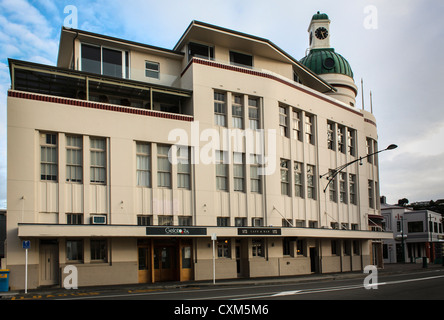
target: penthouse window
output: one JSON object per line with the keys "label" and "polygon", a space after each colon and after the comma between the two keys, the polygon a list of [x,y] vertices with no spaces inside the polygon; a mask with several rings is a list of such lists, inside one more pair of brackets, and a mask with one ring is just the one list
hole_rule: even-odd
{"label": "penthouse window", "polygon": [[206,45],[190,42],[188,45],[188,60],[190,60],[194,57],[203,59],[212,60],[214,59],[214,48]]}
{"label": "penthouse window", "polygon": [[58,164],[57,147],[57,135],[50,133],[43,133],[40,135],[41,155],[41,180],[52,181],[57,181]]}
{"label": "penthouse window", "polygon": [[253,56],[237,52],[230,51],[230,64],[243,67],[252,67],[253,65]]}
{"label": "penthouse window", "polygon": [[83,71],[110,76],[121,78],[129,78],[129,53],[126,51],[117,50],[100,46],[96,46],[87,44],[81,44],[81,70]]}

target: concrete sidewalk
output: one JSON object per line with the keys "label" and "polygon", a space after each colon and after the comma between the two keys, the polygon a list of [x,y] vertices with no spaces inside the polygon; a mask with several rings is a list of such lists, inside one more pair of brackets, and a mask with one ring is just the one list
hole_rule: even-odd
{"label": "concrete sidewalk", "polygon": [[[117,285],[94,287],[84,287],[69,290],[60,287],[42,288],[29,290],[25,295],[24,290],[5,292],[0,292],[1,299],[25,300],[44,299],[50,297],[78,296],[79,297],[121,291],[134,292],[145,292],[169,289],[182,288],[211,287],[210,286],[248,286],[272,284],[297,283],[328,280],[361,278],[365,278],[366,274],[361,271],[356,272],[333,273],[323,274],[314,274],[284,277],[276,277],[232,279],[216,280],[215,284],[211,281],[169,282],[162,282],[151,284],[139,284]],[[383,269],[378,269],[378,273],[382,275],[426,272],[432,270],[440,270],[444,271],[444,267],[440,264],[428,264],[426,269],[422,264],[416,264],[407,263],[403,264],[386,264]]]}

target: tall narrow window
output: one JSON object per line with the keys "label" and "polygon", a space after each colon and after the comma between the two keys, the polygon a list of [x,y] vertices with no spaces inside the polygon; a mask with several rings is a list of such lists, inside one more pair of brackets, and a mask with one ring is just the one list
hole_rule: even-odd
{"label": "tall narrow window", "polygon": [[190,151],[188,147],[184,146],[178,146],[177,149],[177,187],[180,188],[189,189],[191,188],[190,179],[191,170],[190,169]]}
{"label": "tall narrow window", "polygon": [[374,185],[373,180],[368,180],[368,192],[369,206],[370,208],[374,208]]}
{"label": "tall narrow window", "polygon": [[244,192],[245,190],[245,180],[244,159],[244,154],[235,152],[233,155],[233,171],[234,187],[234,191],[239,191]]}
{"label": "tall narrow window", "polygon": [[260,168],[258,155],[252,154],[250,156],[250,191],[252,192],[261,193],[261,175],[259,175],[259,168]]}
{"label": "tall narrow window", "polygon": [[303,197],[303,193],[302,174],[302,163],[298,162],[294,162],[294,178],[295,196],[298,197]]}
{"label": "tall narrow window", "polygon": [[356,131],[352,129],[348,128],[347,129],[347,143],[348,151],[349,155],[354,156],[355,156],[355,137]]}
{"label": "tall narrow window", "polygon": [[137,169],[137,186],[147,187],[151,187],[151,145],[146,143],[137,142],[136,145]]}
{"label": "tall narrow window", "polygon": [[226,126],[226,101],[225,94],[223,93],[218,92],[214,92],[214,108],[215,120],[215,124],[219,126]]}
{"label": "tall narrow window", "polygon": [[163,145],[157,145],[157,185],[158,187],[162,187],[171,188],[171,162],[169,161],[168,154],[170,147],[171,146]]}
{"label": "tall narrow window", "polygon": [[289,160],[281,159],[280,162],[281,183],[281,194],[289,196],[290,195],[289,178]]}
{"label": "tall narrow window", "polygon": [[305,129],[306,141],[307,143],[314,144],[315,139],[314,138],[314,116],[306,114],[305,117]]}
{"label": "tall narrow window", "polygon": [[226,156],[227,158],[226,152],[216,150],[216,186],[217,190],[219,190],[228,191],[228,166]]}
{"label": "tall narrow window", "polygon": [[71,182],[82,182],[83,171],[82,168],[83,158],[82,153],[83,138],[80,136],[71,136],[67,135],[66,138],[66,181]]}
{"label": "tall narrow window", "polygon": [[243,97],[240,95],[233,95],[232,108],[232,122],[233,128],[243,129],[244,128],[243,123]]}
{"label": "tall narrow window", "polygon": [[300,111],[293,109],[292,112],[293,131],[293,138],[297,140],[302,141],[301,130],[301,111]]}
{"label": "tall narrow window", "polygon": [[248,106],[249,124],[249,128],[253,130],[256,130],[260,128],[259,123],[259,99],[255,98],[249,98],[248,101]]}
{"label": "tall narrow window", "polygon": [[57,144],[57,135],[52,133],[40,133],[41,158],[41,180],[52,181],[57,181],[58,173],[58,167]]}
{"label": "tall narrow window", "polygon": [[307,165],[307,198],[312,199],[316,199],[315,179],[315,166],[311,165]]}
{"label": "tall narrow window", "polygon": [[120,77],[120,79],[123,75],[123,68],[122,51],[115,50],[106,48],[102,48],[102,74],[105,75],[115,77]]}
{"label": "tall narrow window", "polygon": [[334,145],[334,124],[335,123],[327,122],[327,146],[329,150],[335,150]]}
{"label": "tall narrow window", "polygon": [[[368,155],[372,154],[374,149],[373,148],[373,140],[370,138],[366,138],[366,143],[367,155]],[[367,157],[368,164],[369,163],[373,163],[373,156],[369,156],[371,157]]]}
{"label": "tall narrow window", "polygon": [[90,182],[95,183],[106,184],[106,140],[103,138],[90,138],[90,154],[91,158],[90,175]]}
{"label": "tall narrow window", "polygon": [[287,137],[288,131],[287,133],[288,128],[287,119],[288,118],[287,113],[287,108],[282,106],[279,106],[279,120],[280,132],[281,136]]}
{"label": "tall narrow window", "polygon": [[342,203],[347,203],[347,196],[346,177],[347,177],[346,173],[341,172],[340,174],[339,172],[339,183],[340,201]]}
{"label": "tall narrow window", "polygon": [[[336,176],[335,178],[331,178],[329,179],[333,181],[330,181],[329,188],[329,195],[330,201],[337,202],[337,198],[336,183]],[[330,170],[330,175],[331,177],[334,173],[334,171],[332,170]]]}
{"label": "tall narrow window", "polygon": [[345,153],[345,143],[344,132],[345,128],[342,126],[338,125],[337,133],[338,151],[342,153]]}
{"label": "tall narrow window", "polygon": [[349,174],[349,191],[350,203],[355,205],[357,204],[356,191],[356,175],[352,174]]}
{"label": "tall narrow window", "polygon": [[91,239],[90,243],[91,261],[98,261],[105,262],[107,259],[107,240],[103,239]]}

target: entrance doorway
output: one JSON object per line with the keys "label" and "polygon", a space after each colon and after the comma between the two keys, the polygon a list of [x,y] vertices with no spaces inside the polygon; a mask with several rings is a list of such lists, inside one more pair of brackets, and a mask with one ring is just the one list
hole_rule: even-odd
{"label": "entrance doorway", "polygon": [[317,248],[315,247],[311,247],[309,248],[310,260],[310,269],[312,273],[318,273],[318,259]]}
{"label": "entrance doorway", "polygon": [[45,286],[57,285],[59,280],[59,246],[57,240],[42,240],[40,243],[40,254],[39,252],[40,260],[40,285]]}
{"label": "entrance doorway", "polygon": [[168,281],[187,281],[193,279],[192,239],[180,239],[174,238],[172,239],[140,239],[138,242],[138,279],[139,283],[150,283]]}

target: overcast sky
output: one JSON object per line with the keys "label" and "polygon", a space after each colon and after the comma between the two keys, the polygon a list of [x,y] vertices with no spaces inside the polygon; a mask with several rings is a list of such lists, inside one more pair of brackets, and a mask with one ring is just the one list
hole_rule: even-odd
{"label": "overcast sky", "polygon": [[444,104],[440,98],[444,81],[444,65],[442,55],[444,47],[444,29],[441,22],[444,9],[444,0],[312,0],[308,1],[288,0],[190,0],[186,1],[172,0],[155,1],[151,0],[100,1],[72,0],[68,1],[46,0],[0,0],[0,208],[6,208],[6,96],[10,81],[7,57],[52,65],[56,64],[61,27],[68,20],[70,12],[64,13],[65,6],[71,5],[77,9],[77,25],[79,29],[172,49],[191,21],[198,20],[269,39],[298,60],[304,56],[308,45],[307,29],[312,15],[318,11],[327,13],[331,21],[331,45],[350,62],[359,91],[357,99],[357,108],[361,108],[361,79],[364,80],[364,108],[370,110],[369,90],[373,95],[373,111],[377,119],[380,149],[394,142],[400,148],[380,154],[380,181],[381,195],[386,195],[389,203],[395,203],[404,196],[411,202],[444,198]]}

